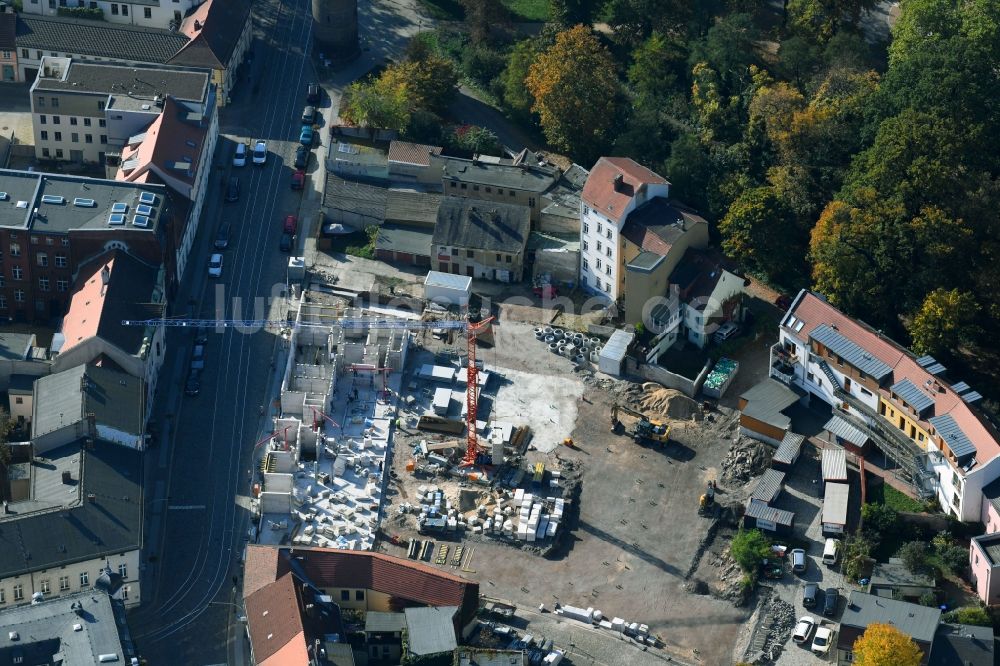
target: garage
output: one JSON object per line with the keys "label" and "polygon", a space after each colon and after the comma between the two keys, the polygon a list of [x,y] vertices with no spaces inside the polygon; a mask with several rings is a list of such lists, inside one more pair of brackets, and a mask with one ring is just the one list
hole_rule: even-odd
{"label": "garage", "polygon": [[30,83],[34,83],[37,77],[38,72],[38,68],[30,68],[26,67],[24,70],[25,74],[24,78],[24,82]]}

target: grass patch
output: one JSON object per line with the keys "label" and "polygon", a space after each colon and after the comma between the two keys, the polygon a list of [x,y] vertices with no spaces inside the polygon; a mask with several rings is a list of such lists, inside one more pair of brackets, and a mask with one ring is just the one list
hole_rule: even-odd
{"label": "grass patch", "polygon": [[463,8],[458,0],[419,0],[420,5],[431,18],[442,20],[457,21],[463,21],[465,16]]}
{"label": "grass patch", "polygon": [[921,513],[925,511],[924,505],[917,500],[906,495],[888,484],[881,483],[879,484],[871,484],[868,494],[868,501],[872,503],[882,504],[899,512]]}
{"label": "grass patch", "polygon": [[548,21],[550,16],[550,5],[549,0],[502,0],[502,2],[511,13],[514,21],[541,22]]}
{"label": "grass patch", "polygon": [[329,251],[333,253],[342,253],[368,259],[375,259],[375,244],[378,234],[378,227],[373,225],[361,231],[350,234],[332,236]]}

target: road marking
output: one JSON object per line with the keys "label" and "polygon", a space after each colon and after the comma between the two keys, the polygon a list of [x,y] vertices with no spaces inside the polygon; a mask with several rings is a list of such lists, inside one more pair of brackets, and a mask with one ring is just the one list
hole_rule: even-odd
{"label": "road marking", "polygon": [[172,505],[167,507],[170,510],[205,510],[206,506],[204,505]]}

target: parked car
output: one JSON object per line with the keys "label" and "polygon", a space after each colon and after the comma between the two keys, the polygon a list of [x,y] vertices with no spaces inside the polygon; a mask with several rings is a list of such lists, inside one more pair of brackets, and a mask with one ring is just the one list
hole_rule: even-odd
{"label": "parked car", "polygon": [[231,226],[229,223],[222,223],[218,229],[214,243],[215,249],[223,250],[227,248],[229,241]]}
{"label": "parked car", "polygon": [[839,603],[839,591],[835,588],[830,587],[825,590],[824,600],[823,615],[828,616],[832,616],[836,613]]}
{"label": "parked car", "polygon": [[267,146],[266,142],[262,140],[258,140],[254,145],[253,156],[253,163],[256,165],[263,165],[266,163],[267,151]]}
{"label": "parked car", "polygon": [[832,631],[830,628],[820,626],[817,630],[811,646],[811,650],[814,654],[821,655],[828,654],[832,640]]}
{"label": "parked car", "polygon": [[245,166],[247,157],[247,144],[240,142],[236,147],[233,159],[233,167],[241,167]]}
{"label": "parked car", "polygon": [[313,129],[310,125],[305,125],[301,127],[299,139],[299,143],[305,146],[311,146],[314,141],[315,133]]}
{"label": "parked car", "polygon": [[207,344],[208,340],[209,329],[206,327],[197,327],[195,334],[195,344],[200,344],[204,345]]}
{"label": "parked car", "polygon": [[819,591],[818,584],[814,583],[807,583],[803,588],[803,606],[807,608],[811,608],[815,606],[817,602],[818,593]]}
{"label": "parked car", "polygon": [[200,393],[201,381],[200,379],[202,370],[192,369],[189,373],[186,380],[184,389],[185,395],[192,396],[196,396]]}
{"label": "parked car", "polygon": [[298,169],[294,171],[291,180],[291,190],[299,190],[303,189],[304,185],[305,177],[305,173],[304,169]]}
{"label": "parked car", "polygon": [[816,624],[816,620],[810,616],[803,616],[798,620],[793,633],[793,641],[800,644],[807,642]]}
{"label": "parked car", "polygon": [[279,247],[280,251],[285,252],[290,252],[292,247],[293,241],[293,236],[286,232],[281,235],[279,243]]}
{"label": "parked car", "polygon": [[288,215],[284,218],[283,225],[283,232],[294,236],[297,232],[297,217],[294,215]]}
{"label": "parked car", "polygon": [[828,566],[833,566],[837,561],[839,554],[839,542],[833,538],[827,538],[824,547],[822,559],[823,563]]}
{"label": "parked car", "polygon": [[192,353],[190,368],[194,370],[203,370],[205,366],[205,344],[195,344]]}
{"label": "parked car", "polygon": [[306,100],[311,105],[317,104],[321,99],[322,91],[318,83],[310,83],[307,87],[307,93]]}
{"label": "parked car", "polygon": [[240,183],[239,178],[235,176],[231,176],[228,182],[227,190],[225,200],[228,202],[235,202],[239,200],[240,194]]}
{"label": "parked car", "polygon": [[294,162],[294,167],[297,169],[304,169],[307,167],[310,154],[309,148],[303,145],[297,145]]}
{"label": "parked car", "polygon": [[792,571],[796,573],[804,573],[807,569],[807,558],[803,549],[793,549],[791,553]]}
{"label": "parked car", "polygon": [[777,307],[783,311],[787,311],[791,305],[791,298],[786,295],[780,295],[774,299],[774,303]]}
{"label": "parked car", "polygon": [[713,334],[713,339],[717,345],[736,335],[739,331],[738,325],[732,322],[726,322]]}
{"label": "parked car", "polygon": [[223,255],[219,253],[216,253],[211,255],[208,266],[208,272],[210,277],[220,278],[222,274],[223,264]]}
{"label": "parked car", "polygon": [[305,107],[300,121],[304,124],[312,125],[315,123],[316,115],[316,110],[314,106],[310,105]]}

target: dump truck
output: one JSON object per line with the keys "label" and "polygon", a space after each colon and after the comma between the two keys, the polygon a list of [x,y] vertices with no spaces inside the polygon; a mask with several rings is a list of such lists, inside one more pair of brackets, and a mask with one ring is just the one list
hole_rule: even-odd
{"label": "dump truck", "polygon": [[619,417],[620,413],[631,416],[636,420],[634,425],[628,433],[638,444],[647,441],[663,445],[669,442],[670,426],[663,422],[650,419],[645,415],[637,411],[616,403],[612,408],[611,415],[612,432],[620,434],[627,431]]}

